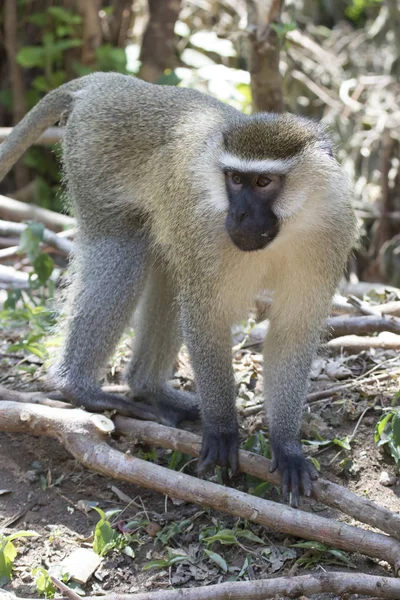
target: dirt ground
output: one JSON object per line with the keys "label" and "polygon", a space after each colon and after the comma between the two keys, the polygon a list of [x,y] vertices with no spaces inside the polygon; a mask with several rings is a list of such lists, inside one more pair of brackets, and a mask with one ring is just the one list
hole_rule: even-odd
{"label": "dirt ground", "polygon": [[[12,581],[3,588],[21,597],[39,597],[31,570],[36,566],[51,567],[58,564],[76,548],[92,548],[94,528],[100,516],[90,508],[92,503],[104,510],[119,509],[123,511],[116,519],[119,528],[135,520],[134,558],[114,549],[103,559],[101,565],[83,588],[86,594],[127,593],[212,584],[238,577],[242,579],[263,578],[310,572],[295,562],[308,551],[293,546],[297,539],[197,506],[178,502],[139,487],[103,477],[87,471],[63,449],[57,441],[23,435],[0,433],[0,530],[6,534],[33,529],[40,537],[24,538],[15,542],[18,552]],[[399,366],[395,352],[378,352],[350,357],[323,357],[315,361],[310,392],[359,379],[361,383],[354,390],[309,404],[305,412],[303,439],[341,439],[356,432],[349,452],[336,445],[317,448],[305,446],[306,451],[319,460],[323,476],[377,502],[395,512],[400,510],[400,486],[393,460],[374,444],[374,430],[383,408],[389,405],[398,389],[396,377],[384,382],[371,378],[363,385],[363,377],[372,370],[376,373]],[[251,350],[238,352],[234,356],[242,440],[259,430],[266,431],[263,412],[243,418],[243,410],[260,402],[262,389],[261,355]],[[247,538],[242,544],[223,545],[219,542],[213,543],[212,550],[224,558],[230,570],[226,572],[203,552],[207,547],[202,538],[211,526],[221,529],[245,528],[263,541],[262,545]],[[26,375],[16,376],[17,355],[10,363],[9,355],[0,368],[1,384],[16,388],[41,389],[41,377],[32,382]],[[390,565],[358,555],[348,555],[358,572],[390,575]],[[143,447],[130,447],[126,440],[114,440],[117,449],[127,450],[166,465],[171,458],[169,452]],[[166,558],[169,554],[186,554],[188,558],[170,566],[144,569],[151,561]],[[303,501],[302,509],[316,511],[323,516],[351,520],[318,503]],[[189,390],[192,386],[190,369],[184,356],[175,380]],[[345,564],[333,564],[325,553],[314,565],[308,565],[313,570],[348,570]],[[244,475],[233,481],[235,487],[247,491],[252,484]],[[393,478],[389,487],[379,482],[384,470]],[[272,488],[264,497],[279,501],[279,493]],[[183,471],[195,474],[195,464],[192,460]],[[311,596],[315,600],[335,599],[335,595]],[[350,471],[346,470],[342,461],[347,458],[352,461]],[[157,531],[165,533],[163,538],[154,537]]]}

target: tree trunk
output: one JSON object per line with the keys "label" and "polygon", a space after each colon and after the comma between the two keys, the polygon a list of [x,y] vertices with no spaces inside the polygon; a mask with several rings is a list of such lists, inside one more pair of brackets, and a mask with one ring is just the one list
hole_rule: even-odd
{"label": "tree trunk", "polygon": [[248,12],[248,29],[249,33],[248,44],[248,69],[251,75],[251,88],[253,104],[253,112],[265,111],[270,112],[283,112],[283,93],[281,76],[279,71],[280,43],[278,35],[271,25],[279,22],[284,0],[247,0]]}
{"label": "tree trunk", "polygon": [[146,81],[155,83],[160,79],[167,68],[173,69],[176,65],[175,47],[176,39],[174,31],[175,23],[179,15],[180,9],[180,0],[148,0],[149,10],[149,21],[143,38],[141,50],[139,59],[142,63],[138,76]]}

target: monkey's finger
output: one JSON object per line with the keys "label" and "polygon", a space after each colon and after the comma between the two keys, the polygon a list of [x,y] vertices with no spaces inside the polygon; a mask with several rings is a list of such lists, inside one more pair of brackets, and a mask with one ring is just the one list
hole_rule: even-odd
{"label": "monkey's finger", "polygon": [[309,473],[312,481],[314,481],[318,479],[319,477],[319,473],[312,463],[309,463]]}
{"label": "monkey's finger", "polygon": [[301,474],[301,485],[305,496],[310,497],[312,492],[312,479],[311,470],[307,469],[304,469]]}
{"label": "monkey's finger", "polygon": [[290,473],[289,469],[286,469],[283,474],[282,477],[282,496],[284,503],[288,503],[289,502],[290,492]]}
{"label": "monkey's finger", "polygon": [[231,447],[229,453],[229,463],[231,468],[232,474],[233,475],[237,475],[239,471],[239,460],[238,449],[235,447]]}
{"label": "monkey's finger", "polygon": [[227,486],[230,484],[230,480],[229,471],[228,467],[221,467],[221,475],[223,484]]}
{"label": "monkey's finger", "polygon": [[271,461],[271,463],[269,469],[270,472],[274,472],[278,467],[277,461],[275,457],[273,457]]}
{"label": "monkey's finger", "polygon": [[299,475],[297,469],[293,469],[295,470],[291,470],[291,506],[294,508],[298,508],[300,500],[300,491],[299,489],[300,485]]}

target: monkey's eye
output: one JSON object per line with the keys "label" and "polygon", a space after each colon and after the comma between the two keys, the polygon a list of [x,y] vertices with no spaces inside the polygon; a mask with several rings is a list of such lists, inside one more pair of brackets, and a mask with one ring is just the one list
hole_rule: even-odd
{"label": "monkey's eye", "polygon": [[242,184],[242,180],[240,176],[238,174],[234,173],[231,174],[231,179],[234,184],[236,185],[240,185]]}
{"label": "monkey's eye", "polygon": [[271,182],[272,180],[269,178],[265,176],[261,176],[257,179],[256,184],[256,186],[262,188],[268,186]]}

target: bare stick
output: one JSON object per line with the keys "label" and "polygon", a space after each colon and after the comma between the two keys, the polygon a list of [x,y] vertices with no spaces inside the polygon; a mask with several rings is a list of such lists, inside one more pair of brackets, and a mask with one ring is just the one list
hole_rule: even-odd
{"label": "bare stick", "polygon": [[386,316],[370,315],[368,316],[342,317],[338,316],[329,318],[328,325],[330,332],[335,338],[351,334],[363,335],[382,332],[386,331],[391,333],[400,334],[400,319],[393,316]]}
{"label": "bare stick", "polygon": [[[57,143],[62,139],[64,133],[64,129],[59,127],[51,127],[46,130],[35,142],[36,145],[49,145]],[[11,127],[0,127],[0,142],[4,141],[10,134],[13,128]]]}
{"label": "bare stick", "polygon": [[[249,581],[231,582],[194,588],[181,588],[177,590],[164,590],[144,593],[130,594],[118,594],[114,593],[101,596],[86,596],[84,600],[229,600],[265,600],[271,598],[286,597],[297,598],[313,594],[332,593],[340,597],[354,594],[382,599],[397,600],[400,596],[400,580],[395,578],[376,576],[358,573],[325,572],[303,575],[295,577],[281,577],[273,579],[265,579]],[[63,592],[66,597],[74,600],[77,596],[75,592],[53,577],[51,577],[54,584]],[[21,600],[11,592],[4,592],[0,590],[0,600]],[[35,600],[32,598],[24,598],[24,600]]]}
{"label": "bare stick", "polygon": [[29,289],[29,278],[28,273],[18,271],[12,267],[3,265],[0,264],[0,289],[6,289],[10,288],[21,289]]}
{"label": "bare stick", "polygon": [[[329,592],[341,597],[345,594],[373,595],[377,598],[399,599],[400,595],[400,580],[393,578],[368,575],[357,573],[335,573],[331,572],[270,579],[236,582],[226,582],[221,584],[194,588],[187,588],[135,594],[113,594],[102,596],[101,600],[179,600],[183,599],[188,600],[261,600],[284,597],[297,598],[319,593]],[[101,597],[89,596],[85,600],[94,600]]]}
{"label": "bare stick", "polygon": [[67,227],[75,224],[75,219],[68,215],[58,213],[32,204],[28,204],[5,196],[0,195],[0,218],[7,220],[21,222],[21,221],[32,220],[42,222],[46,228],[56,231],[60,231]]}
{"label": "bare stick", "polygon": [[349,335],[333,339],[326,343],[324,347],[331,350],[340,351],[347,351],[353,353],[358,353],[362,351],[367,351],[372,348],[379,349],[392,349],[396,350],[400,348],[400,335],[396,335],[388,332],[385,332],[376,337],[366,337],[354,335]]}
{"label": "bare stick", "polygon": [[[73,247],[73,243],[69,241],[69,240],[59,236],[52,231],[44,228],[43,237],[43,241],[58,250],[64,254],[69,255],[72,251]],[[21,235],[28,226],[24,224],[1,220],[0,223],[0,235]]]}
{"label": "bare stick", "polygon": [[[318,479],[313,485],[312,497],[325,504],[339,510],[361,522],[368,524],[400,539],[400,516],[365,498],[360,497],[343,487],[323,479]],[[136,441],[175,450],[198,457],[201,445],[201,439],[198,435],[182,430],[172,428],[155,423],[146,422],[117,416],[115,422],[117,432],[130,436]],[[247,451],[241,450],[239,454],[239,470],[269,482],[280,487],[281,479],[278,472],[270,472],[271,462],[266,458]]]}
{"label": "bare stick", "polygon": [[0,401],[9,401],[23,403],[39,404],[56,408],[64,408],[69,409],[74,407],[69,403],[60,401],[56,399],[48,397],[50,395],[45,392],[22,392],[17,390],[13,390],[3,386],[0,386]]}
{"label": "bare stick", "polygon": [[396,574],[400,566],[400,542],[388,536],[368,531],[286,506],[167,469],[120,452],[110,447],[105,441],[105,436],[114,430],[113,422],[102,415],[94,415],[79,409],[66,410],[37,405],[3,402],[0,413],[0,431],[29,433],[58,439],[73,456],[86,467],[103,475],[134,483],[161,493],[249,520],[283,533],[332,545],[349,552],[357,552],[386,561],[394,565]]}

